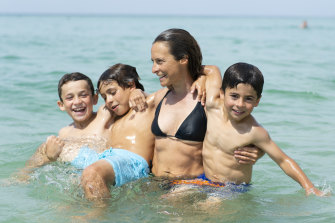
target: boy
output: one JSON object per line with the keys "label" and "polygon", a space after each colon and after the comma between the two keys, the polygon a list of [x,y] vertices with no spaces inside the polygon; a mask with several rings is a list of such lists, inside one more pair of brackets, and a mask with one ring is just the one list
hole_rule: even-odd
{"label": "boy", "polygon": [[58,137],[54,136],[50,136],[37,150],[35,153],[27,163],[26,168],[34,168],[56,160],[67,162],[73,161],[78,154],[81,147],[85,145],[97,152],[102,152],[107,148],[108,130],[110,116],[110,112],[106,110],[103,105],[99,110],[98,113],[93,112],[93,106],[97,104],[98,99],[98,95],[94,93],[94,88],[92,82],[88,76],[78,72],[66,74],[60,79],[58,86],[59,101],[57,103],[60,109],[67,112],[69,116],[73,119],[73,123],[63,128],[59,132]]}
{"label": "boy", "polygon": [[[130,110],[127,94],[130,94],[131,89],[137,88],[139,84],[135,80],[138,75],[134,68],[135,72],[126,72],[128,75],[127,82],[132,82],[131,86],[123,87],[119,86],[115,80],[115,84],[109,82],[98,84],[100,88],[103,85],[107,90],[102,96],[106,99],[108,94],[108,100],[113,99],[113,101],[119,105],[107,109],[109,104],[100,107],[97,114],[93,112],[93,106],[97,103],[98,97],[94,92],[93,84],[88,77],[80,73],[73,73],[64,75],[59,82],[58,88],[59,98],[58,105],[61,110],[67,112],[69,116],[73,119],[73,123],[61,129],[58,137],[52,136],[48,138],[47,142],[41,145],[28,163],[27,169],[39,166],[55,160],[69,162],[79,169],[84,169],[82,176],[82,183],[85,192],[85,196],[90,199],[110,197],[109,189],[109,185],[120,186],[128,182],[133,181],[148,176],[149,171],[149,167],[148,163],[152,156],[153,146],[148,146],[148,144],[153,144],[153,140],[140,128],[136,129],[131,125],[123,125],[125,121],[121,122],[125,118],[124,114],[119,114],[118,111],[121,110],[126,113]],[[96,166],[103,166],[104,172],[108,177],[103,191],[95,189],[89,181],[92,177],[88,178],[84,177],[92,173],[92,168]],[[136,134],[139,139],[133,136],[134,131],[139,132],[144,135]],[[130,114],[128,119],[133,120],[135,114]],[[141,121],[145,121],[143,115],[141,117]],[[93,185],[98,182],[94,179]],[[129,81],[132,77],[135,81]],[[114,109],[112,117],[111,109]],[[94,175],[95,178],[100,176]]]}
{"label": "boy", "polygon": [[268,133],[254,118],[251,114],[253,108],[257,106],[260,100],[264,81],[263,76],[259,69],[252,65],[244,63],[237,63],[226,69],[220,90],[220,75],[209,75],[206,84],[206,92],[207,96],[206,105],[208,122],[206,135],[203,146],[203,162],[205,175],[210,181],[215,182],[224,183],[231,182],[237,184],[246,183],[250,183],[252,174],[252,165],[239,165],[233,158],[234,152],[237,148],[253,144],[265,152],[282,168],[285,173],[299,183],[305,190],[307,195],[313,193],[319,196],[324,194],[314,187],[314,186],[301,169],[296,162],[286,155],[271,139]]}

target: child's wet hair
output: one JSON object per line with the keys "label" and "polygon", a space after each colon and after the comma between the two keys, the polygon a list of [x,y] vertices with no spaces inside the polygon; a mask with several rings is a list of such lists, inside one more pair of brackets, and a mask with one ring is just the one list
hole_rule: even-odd
{"label": "child's wet hair", "polygon": [[92,97],[94,94],[94,87],[92,82],[90,78],[87,76],[79,72],[74,72],[72,73],[68,73],[64,75],[63,76],[59,81],[58,86],[58,93],[60,101],[63,102],[62,97],[61,99],[62,90],[62,86],[67,83],[71,81],[75,81],[84,80],[86,81],[91,91]]}
{"label": "child's wet hair", "polygon": [[143,86],[139,81],[140,78],[137,72],[135,67],[128,65],[119,63],[112,66],[105,71],[100,77],[97,84],[98,89],[100,89],[101,85],[102,84],[107,83],[111,81],[116,81],[118,85],[122,87],[123,88],[128,88],[134,83],[136,88],[140,89],[144,92],[144,88]]}
{"label": "child's wet hair", "polygon": [[261,72],[256,66],[247,63],[243,63],[241,62],[232,65],[225,71],[224,76],[222,82],[222,89],[224,92],[226,88],[235,88],[239,83],[247,84],[251,85],[257,93],[257,97],[260,98],[262,93],[264,82],[264,78]]}

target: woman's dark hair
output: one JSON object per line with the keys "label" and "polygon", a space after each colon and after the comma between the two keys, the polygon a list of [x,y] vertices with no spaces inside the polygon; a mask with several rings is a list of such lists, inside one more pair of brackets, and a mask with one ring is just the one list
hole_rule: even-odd
{"label": "woman's dark hair", "polygon": [[264,81],[264,78],[261,72],[256,66],[246,63],[240,63],[242,62],[231,65],[225,72],[224,75],[222,82],[222,89],[224,92],[227,87],[232,88],[236,87],[239,83],[247,84],[251,85],[257,93],[257,97],[260,98],[262,93]]}
{"label": "woman's dark hair", "polygon": [[169,29],[163,32],[157,36],[153,43],[160,42],[167,42],[171,53],[177,61],[186,57],[188,60],[188,68],[193,80],[196,80],[199,76],[203,74],[202,61],[202,55],[201,50],[197,42],[191,34],[185,30],[173,28],[174,29]]}
{"label": "woman's dark hair", "polygon": [[58,86],[58,94],[61,102],[63,102],[62,97],[61,99],[62,90],[62,86],[67,83],[71,81],[75,81],[84,80],[86,81],[91,91],[92,97],[94,94],[94,87],[92,82],[90,78],[87,76],[79,72],[76,72],[72,73],[68,73],[64,75],[63,76],[59,81]]}
{"label": "woman's dark hair", "polygon": [[144,87],[143,86],[139,81],[140,78],[137,72],[135,67],[128,65],[119,63],[112,66],[105,71],[100,77],[97,84],[98,90],[100,86],[100,85],[104,82],[113,80],[117,82],[120,87],[126,88],[130,87],[132,82],[136,83],[135,84],[135,87],[144,91]]}

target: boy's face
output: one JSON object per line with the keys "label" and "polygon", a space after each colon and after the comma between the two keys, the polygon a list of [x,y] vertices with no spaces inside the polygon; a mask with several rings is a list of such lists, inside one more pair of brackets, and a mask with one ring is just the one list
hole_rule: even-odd
{"label": "boy's face", "polygon": [[69,115],[75,122],[82,123],[88,121],[91,117],[93,113],[93,107],[97,102],[98,98],[97,95],[92,96],[92,93],[86,80],[80,80],[78,81],[70,81],[66,83],[61,87],[62,89],[61,97],[64,102],[58,101],[58,106],[62,111],[66,111]]}
{"label": "boy's face", "polygon": [[116,81],[112,81],[106,84],[102,83],[100,86],[99,91],[101,95],[105,101],[106,106],[109,110],[114,112],[117,116],[121,116],[128,112],[130,109],[129,102],[129,98],[131,90],[135,88],[133,87],[122,88]]}
{"label": "boy's face", "polygon": [[234,88],[226,88],[224,94],[224,105],[229,117],[231,118],[235,121],[240,121],[251,114],[253,108],[257,106],[260,100],[257,96],[256,92],[252,86],[248,84],[244,84],[240,83]]}

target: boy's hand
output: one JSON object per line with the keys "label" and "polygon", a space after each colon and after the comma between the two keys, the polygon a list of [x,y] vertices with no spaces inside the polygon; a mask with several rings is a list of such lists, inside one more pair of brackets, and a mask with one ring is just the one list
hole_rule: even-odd
{"label": "boy's hand", "polygon": [[234,151],[234,156],[238,163],[243,164],[250,164],[254,165],[258,159],[262,157],[264,154],[264,152],[255,146],[249,145],[250,146],[241,147]]}
{"label": "boy's hand", "polygon": [[45,152],[46,155],[50,161],[56,161],[59,156],[63,148],[64,144],[64,143],[59,137],[53,136],[49,136],[47,139],[46,143],[46,147]]}
{"label": "boy's hand", "polygon": [[105,106],[107,105],[101,105],[98,110],[97,115],[97,117],[100,117],[98,118],[104,121],[107,121],[111,119],[112,117],[112,112]]}
{"label": "boy's hand", "polygon": [[145,111],[148,106],[146,102],[146,96],[144,92],[142,90],[138,89],[135,89],[131,91],[129,98],[129,104],[130,108],[133,108],[136,112],[141,111],[139,112]]}
{"label": "boy's hand", "polygon": [[206,99],[206,77],[205,75],[201,75],[196,81],[194,81],[191,87],[191,93],[195,93],[193,92],[197,91],[197,100],[200,101],[203,106],[205,105]]}
{"label": "boy's hand", "polygon": [[330,194],[331,193],[326,193],[321,191],[314,187],[313,188],[306,190],[306,195],[308,196],[312,194],[315,194],[317,196],[329,196]]}

